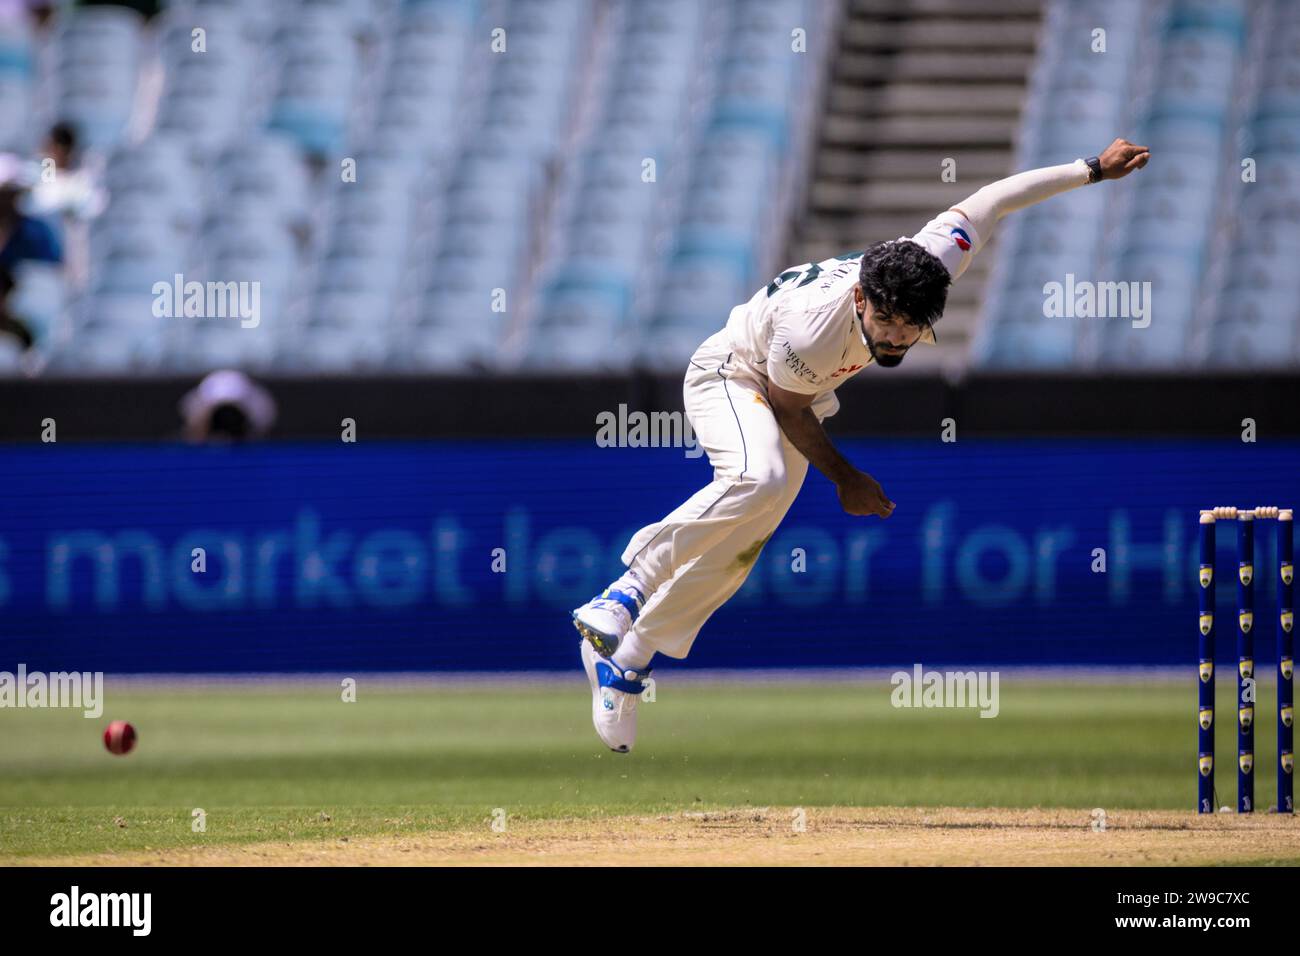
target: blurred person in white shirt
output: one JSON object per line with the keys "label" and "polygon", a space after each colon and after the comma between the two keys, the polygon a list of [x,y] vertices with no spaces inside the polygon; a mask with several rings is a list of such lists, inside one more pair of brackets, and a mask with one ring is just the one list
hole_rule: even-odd
{"label": "blurred person in white shirt", "polygon": [[238,370],[222,369],[210,373],[192,390],[183,397],[179,407],[184,423],[184,438],[195,444],[238,443],[263,437],[273,427],[277,414],[276,404],[269,392]]}
{"label": "blurred person in white shirt", "polygon": [[36,159],[38,166],[35,182],[26,200],[26,210],[33,216],[44,219],[59,233],[65,250],[67,278],[76,286],[83,285],[89,273],[89,222],[99,215],[107,204],[107,195],[102,185],[102,163],[98,158],[86,157],[79,148],[76,128],[68,122],[58,122],[52,126]]}
{"label": "blurred person in white shirt", "polygon": [[80,220],[89,220],[100,214],[106,205],[106,195],[101,185],[99,162],[82,157],[78,147],[78,137],[74,125],[59,121],[52,126],[37,158],[40,168],[37,181],[30,192],[29,209],[32,215]]}

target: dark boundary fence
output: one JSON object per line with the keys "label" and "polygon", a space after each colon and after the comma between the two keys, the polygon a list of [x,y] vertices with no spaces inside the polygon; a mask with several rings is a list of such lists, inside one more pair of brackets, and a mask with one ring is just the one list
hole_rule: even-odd
{"label": "dark boundary fence", "polygon": [[[842,408],[830,428],[839,435],[935,435],[946,417],[956,420],[959,436],[1077,435],[1136,436],[1228,436],[1241,433],[1243,419],[1254,419],[1260,438],[1300,435],[1300,375],[1176,375],[1118,376],[977,374],[956,382],[936,376],[867,374],[839,389]],[[644,412],[681,410],[681,377],[638,373],[615,376],[316,377],[308,378],[260,377],[280,403],[275,438],[337,438],[344,417],[356,420],[358,438],[569,437],[595,434],[597,413],[618,410],[619,404]],[[168,440],[179,432],[178,402],[197,377],[127,379],[49,379],[0,381],[0,441],[39,441],[42,419],[53,418],[60,441]]]}

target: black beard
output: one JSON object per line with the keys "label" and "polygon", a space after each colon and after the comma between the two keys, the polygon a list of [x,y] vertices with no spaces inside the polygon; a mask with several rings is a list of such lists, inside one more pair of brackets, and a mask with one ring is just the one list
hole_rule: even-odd
{"label": "black beard", "polygon": [[887,368],[897,367],[902,362],[907,350],[896,354],[884,354],[877,351],[875,343],[866,332],[863,311],[855,309],[860,329],[865,344],[875,363],[880,367]]}
{"label": "black beard", "polygon": [[900,353],[886,353],[878,352],[874,343],[868,336],[866,342],[869,351],[878,367],[889,368],[896,367],[901,364],[906,354],[906,350]]}

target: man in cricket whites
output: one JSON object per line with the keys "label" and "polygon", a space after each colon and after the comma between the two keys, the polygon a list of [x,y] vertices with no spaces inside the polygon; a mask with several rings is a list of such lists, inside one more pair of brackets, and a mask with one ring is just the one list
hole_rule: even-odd
{"label": "man in cricket whites", "polygon": [[628,570],[601,594],[572,613],[593,695],[593,721],[599,738],[615,752],[629,752],[635,740],[637,703],[656,653],[684,659],[704,622],[741,587],[760,551],[794,501],[811,463],[834,484],[846,514],[888,518],[896,507],[876,480],[850,463],[833,445],[821,423],[840,407],[834,390],[869,365],[895,368],[917,341],[934,342],[933,325],[942,315],[950,282],[961,275],[1005,215],[1069,190],[1105,180],[1119,179],[1148,164],[1149,149],[1118,138],[1099,155],[1067,164],[1026,171],[988,185],[928,223],[916,236],[878,243],[862,252],[790,268],[732,311],[725,327],[705,341],[691,358],[684,382],[685,410],[714,470],[714,479],[670,514],[636,533],[621,556]]}

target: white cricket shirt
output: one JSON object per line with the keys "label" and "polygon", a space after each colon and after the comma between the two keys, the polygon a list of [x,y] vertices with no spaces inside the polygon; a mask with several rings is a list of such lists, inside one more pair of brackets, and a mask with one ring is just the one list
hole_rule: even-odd
{"label": "white cricket shirt", "polygon": [[[834,414],[840,406],[833,391],[873,361],[860,333],[852,291],[859,278],[862,252],[789,268],[751,298],[731,311],[726,328],[737,363],[746,371],[769,380],[787,391],[818,396],[811,407],[820,419]],[[948,210],[931,221],[911,239],[941,260],[954,280],[965,271],[980,243],[974,227],[963,214]],[[933,342],[929,332],[921,341]]]}

